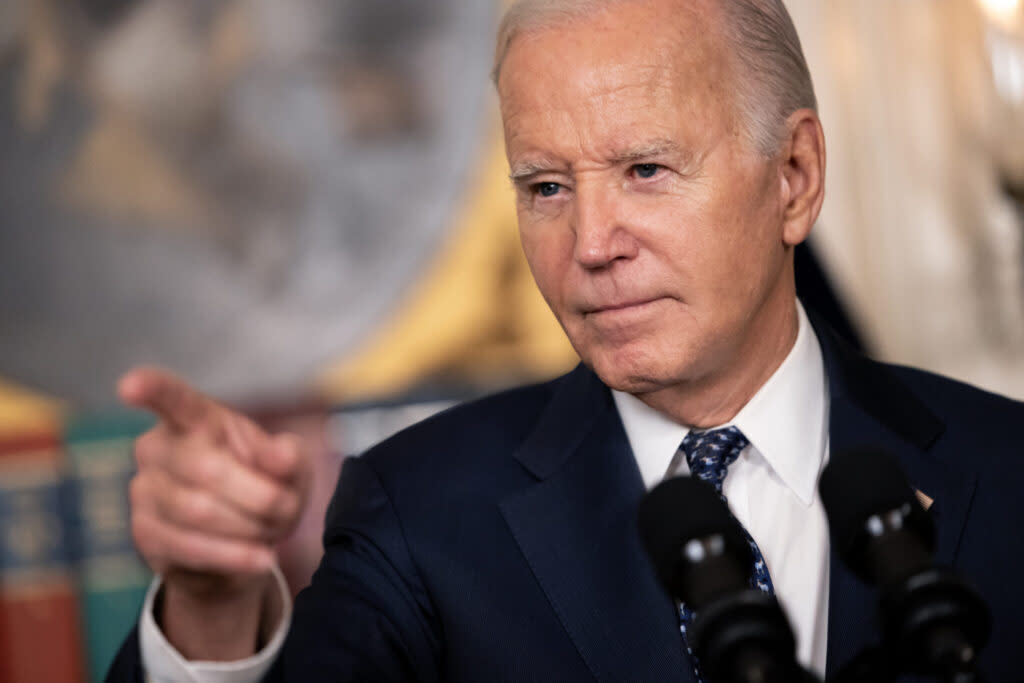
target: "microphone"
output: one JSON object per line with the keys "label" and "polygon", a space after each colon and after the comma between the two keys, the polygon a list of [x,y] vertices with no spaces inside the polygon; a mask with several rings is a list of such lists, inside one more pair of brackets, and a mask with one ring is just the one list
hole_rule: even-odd
{"label": "microphone", "polygon": [[750,586],[748,578],[753,565],[752,552],[741,528],[722,499],[710,484],[691,477],[675,477],[662,482],[642,498],[638,512],[639,534],[664,589],[694,612],[693,624],[687,629],[687,638],[707,679],[715,683],[790,683],[815,679],[796,664],[793,632],[776,598]]}
{"label": "microphone", "polygon": [[831,539],[841,559],[859,578],[880,588],[885,665],[904,672],[934,676],[944,681],[981,681],[980,673],[976,670],[978,653],[988,640],[991,624],[990,612],[979,594],[952,569],[937,566],[934,561],[935,529],[932,520],[919,503],[897,462],[881,450],[867,449],[840,454],[826,466],[818,486],[828,519]]}

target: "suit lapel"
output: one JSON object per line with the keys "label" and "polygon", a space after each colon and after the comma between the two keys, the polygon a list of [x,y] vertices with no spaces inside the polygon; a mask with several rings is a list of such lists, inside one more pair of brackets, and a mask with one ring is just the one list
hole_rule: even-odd
{"label": "suit lapel", "polygon": [[[692,680],[689,663],[678,632],[674,604],[657,583],[635,531],[636,507],[645,490],[609,392],[591,372],[581,366],[567,377],[517,456],[538,481],[504,500],[500,506],[514,538],[584,661],[598,680]],[[929,512],[937,524],[937,562],[952,564],[975,484],[975,474],[954,459],[938,459],[932,449],[944,430],[942,422],[886,367],[849,350],[818,321],[812,318],[823,352],[830,393],[830,452],[834,455],[867,446],[886,450],[898,459],[912,485],[936,500]],[[854,577],[832,551],[830,566],[827,675],[832,675],[863,648],[878,641],[877,592]]]}
{"label": "suit lapel", "polygon": [[514,537],[553,608],[589,668],[597,680],[693,680],[680,636],[674,603],[660,587],[642,550],[636,530],[636,507],[645,490],[609,392],[591,372],[581,367],[566,378],[536,428],[516,455],[538,481],[501,502],[502,511]]}
{"label": "suit lapel", "polygon": [[[815,319],[815,326],[822,348],[830,391],[830,457],[865,447],[880,449],[896,457],[912,485],[935,500],[929,511],[937,526],[936,560],[943,564],[952,564],[975,483],[975,475],[957,461],[937,459],[931,448],[941,437],[945,425],[896,377],[893,371],[850,350]],[[830,578],[827,674],[831,675],[866,646],[879,640],[877,612],[878,592],[848,572],[833,548],[830,555]]]}

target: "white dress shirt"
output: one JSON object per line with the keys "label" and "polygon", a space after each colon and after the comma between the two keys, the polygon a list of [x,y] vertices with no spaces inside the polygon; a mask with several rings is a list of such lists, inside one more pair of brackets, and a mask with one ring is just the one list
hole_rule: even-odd
{"label": "white dress shirt", "polygon": [[[777,597],[787,613],[796,636],[798,661],[823,678],[825,667],[828,603],[828,538],[825,514],[817,492],[817,480],[828,456],[827,387],[820,347],[803,309],[798,302],[799,332],[793,348],[775,373],[729,424],[737,426],[750,442],[730,468],[722,489],[734,514],[757,542],[770,572]],[[233,662],[188,662],[173,648],[160,631],[151,613],[160,581],[155,580],[146,597],[139,629],[142,661],[152,683],[248,683],[258,681],[272,663],[282,645],[290,622],[291,602],[280,571],[275,572],[285,603],[284,615],[269,644],[253,657]],[[612,392],[645,485],[650,489],[666,476],[689,473],[684,457],[673,472],[666,471],[689,429],[666,418],[629,394]]]}
{"label": "white dress shirt", "polygon": [[[825,666],[828,604],[828,529],[824,509],[817,493],[818,477],[828,457],[828,392],[820,346],[802,308],[798,303],[799,329],[794,346],[780,367],[730,422],[751,441],[729,469],[722,489],[734,514],[755,540],[764,557],[777,595],[797,636],[797,660],[823,678]],[[689,474],[685,458],[673,458],[690,428],[675,423],[629,394],[612,392],[644,482],[649,490],[667,476]]]}
{"label": "white dress shirt", "polygon": [[261,651],[245,659],[227,662],[199,661],[187,661],[167,640],[157,625],[153,613],[154,602],[161,583],[159,577],[154,579],[145,598],[139,625],[139,632],[141,655],[148,683],[256,683],[269,670],[282,646],[290,623],[292,607],[291,595],[282,572],[276,565],[273,571],[283,602],[282,617],[269,642]]}

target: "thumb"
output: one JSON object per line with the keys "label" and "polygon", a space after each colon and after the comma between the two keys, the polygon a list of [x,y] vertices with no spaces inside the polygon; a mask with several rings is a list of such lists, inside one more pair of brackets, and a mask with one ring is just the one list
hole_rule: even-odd
{"label": "thumb", "polygon": [[265,473],[279,480],[303,484],[308,479],[311,465],[308,447],[299,436],[288,433],[282,433],[272,437],[254,452],[254,464]]}

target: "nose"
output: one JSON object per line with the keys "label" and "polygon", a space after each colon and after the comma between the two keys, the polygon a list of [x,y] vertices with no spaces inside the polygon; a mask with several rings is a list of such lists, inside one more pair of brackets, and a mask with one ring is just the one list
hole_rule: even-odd
{"label": "nose", "polygon": [[616,261],[630,259],[637,255],[638,245],[625,220],[626,208],[623,198],[617,197],[614,190],[597,183],[578,183],[572,219],[575,238],[574,252],[575,260],[586,269],[598,269],[607,267]]}

